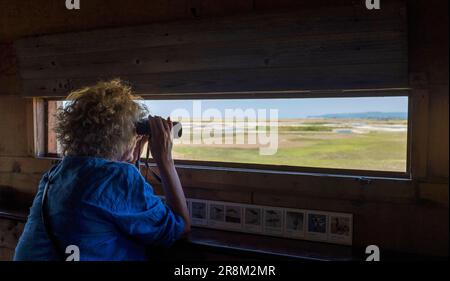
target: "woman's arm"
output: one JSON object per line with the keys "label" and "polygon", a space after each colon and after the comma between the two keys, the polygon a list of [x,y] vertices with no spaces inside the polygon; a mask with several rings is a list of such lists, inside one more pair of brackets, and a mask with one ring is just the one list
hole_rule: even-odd
{"label": "woman's arm", "polygon": [[180,216],[184,219],[185,225],[184,231],[186,233],[190,231],[190,224],[189,213],[187,207],[186,200],[174,163],[172,156],[172,123],[169,119],[165,120],[160,117],[150,117],[149,121],[152,134],[149,143],[152,155],[159,169],[163,188],[167,203],[174,213]]}

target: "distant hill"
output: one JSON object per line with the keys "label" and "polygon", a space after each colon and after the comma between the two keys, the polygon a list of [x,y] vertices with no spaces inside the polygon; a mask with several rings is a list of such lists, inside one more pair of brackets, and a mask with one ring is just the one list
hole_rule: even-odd
{"label": "distant hill", "polygon": [[394,119],[399,120],[406,120],[408,115],[407,112],[363,112],[359,113],[346,113],[326,114],[322,115],[308,116],[308,118],[320,118],[341,119],[365,119],[386,120],[390,120]]}

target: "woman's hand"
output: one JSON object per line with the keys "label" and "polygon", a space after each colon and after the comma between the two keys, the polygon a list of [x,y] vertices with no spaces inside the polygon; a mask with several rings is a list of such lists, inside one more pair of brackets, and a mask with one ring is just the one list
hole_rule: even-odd
{"label": "woman's hand", "polygon": [[172,122],[169,117],[167,121],[158,116],[153,117],[149,117],[149,123],[151,130],[151,135],[149,143],[152,156],[158,166],[160,170],[174,165],[172,154],[172,130],[173,126]]}
{"label": "woman's hand", "polygon": [[144,149],[144,147],[148,140],[148,136],[137,136],[133,139],[133,143],[127,151],[123,154],[119,160],[119,161],[131,163],[135,163],[139,158],[140,157],[139,153]]}
{"label": "woman's hand", "polygon": [[148,141],[148,136],[137,136],[136,144],[133,151],[133,156],[132,163],[135,163],[140,157],[140,155],[144,149],[144,148]]}

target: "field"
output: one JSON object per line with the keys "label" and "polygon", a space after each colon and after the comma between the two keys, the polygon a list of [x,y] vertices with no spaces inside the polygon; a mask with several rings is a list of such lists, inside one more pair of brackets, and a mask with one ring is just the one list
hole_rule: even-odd
{"label": "field", "polygon": [[[277,151],[272,155],[260,155],[260,146],[267,147],[269,142],[249,144],[247,139],[258,138],[258,133],[262,130],[267,130],[267,136],[273,127],[234,123],[227,121],[204,123],[193,121],[183,123],[183,143],[175,142],[174,147],[174,157],[178,159],[229,162],[316,167],[392,171],[404,172],[406,168],[407,138],[407,124],[405,120],[325,119],[286,119],[278,121],[277,134]],[[205,132],[205,128],[220,128],[213,133]],[[195,138],[202,141],[196,144],[187,143]],[[238,138],[245,138],[245,143],[235,143]]]}

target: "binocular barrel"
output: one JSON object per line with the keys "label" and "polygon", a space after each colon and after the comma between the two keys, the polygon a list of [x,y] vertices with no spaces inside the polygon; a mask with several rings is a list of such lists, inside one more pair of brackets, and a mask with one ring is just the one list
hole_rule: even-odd
{"label": "binocular barrel", "polygon": [[[139,135],[146,135],[151,136],[151,129],[149,125],[148,119],[143,119],[145,120],[141,120],[135,124],[136,129],[136,133]],[[173,122],[173,136],[175,139],[180,138],[181,138],[182,134],[182,124],[178,122]]]}

